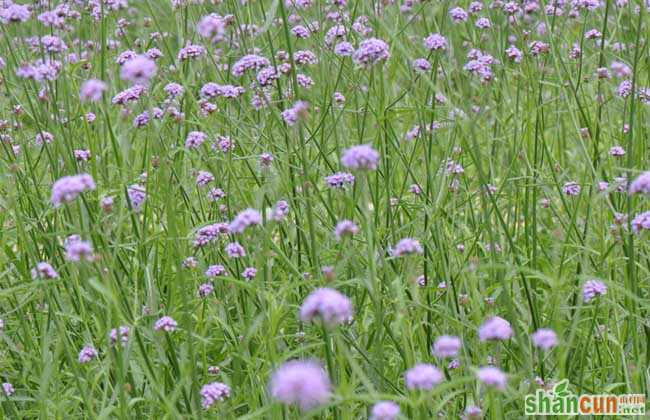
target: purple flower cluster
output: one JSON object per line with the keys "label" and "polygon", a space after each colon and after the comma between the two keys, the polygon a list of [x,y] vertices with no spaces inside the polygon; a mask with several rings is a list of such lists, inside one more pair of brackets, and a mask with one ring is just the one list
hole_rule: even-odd
{"label": "purple flower cluster", "polygon": [[646,171],[640,175],[630,184],[629,189],[630,194],[644,194],[650,196],[650,171]]}
{"label": "purple flower cluster", "polygon": [[506,374],[499,369],[491,366],[487,366],[478,369],[476,373],[476,377],[479,381],[488,386],[495,388],[499,390],[504,390],[507,385],[507,378]]}
{"label": "purple flower cluster", "polygon": [[90,242],[84,241],[77,235],[70,235],[66,240],[64,244],[65,250],[65,256],[66,260],[74,262],[78,262],[83,260],[88,261],[93,261],[94,259],[93,248]]}
{"label": "purple flower cluster", "polygon": [[605,295],[607,291],[607,286],[602,282],[598,280],[590,280],[583,283],[582,293],[584,302],[588,303],[596,297]]}
{"label": "purple flower cluster", "polygon": [[132,84],[147,85],[152,77],[155,75],[157,70],[155,62],[146,56],[140,55],[142,56],[137,56],[129,60],[122,65],[120,72],[121,79],[131,82]]}
{"label": "purple flower cluster", "polygon": [[345,150],[341,159],[341,164],[348,169],[357,170],[376,170],[379,159],[379,153],[369,145],[357,145]]}
{"label": "purple flower cluster", "polygon": [[631,222],[632,229],[634,233],[640,233],[644,230],[650,230],[650,211],[646,211],[635,216],[635,217]]}
{"label": "purple flower cluster", "polygon": [[137,212],[141,211],[143,205],[145,201],[147,196],[144,188],[139,185],[135,184],[128,187],[127,190],[128,202],[130,207],[133,211]]}
{"label": "purple flower cluster", "polygon": [[395,403],[391,401],[381,401],[374,404],[371,410],[370,420],[395,420],[400,413],[400,407]]}
{"label": "purple flower cluster", "polygon": [[352,319],[353,313],[352,303],[346,296],[335,290],[330,288],[319,288],[312,292],[305,300],[300,308],[300,317],[303,322],[312,322],[318,319],[328,326],[334,326],[349,322]]}
{"label": "purple flower cluster", "polygon": [[272,377],[269,385],[270,395],[275,399],[287,405],[294,405],[298,407],[303,411],[306,411],[327,403],[331,395],[331,386],[329,378],[319,363],[311,360],[295,360],[287,362],[275,371]]}
{"label": "purple flower cluster", "polygon": [[54,207],[58,207],[65,203],[70,202],[77,198],[83,192],[95,190],[96,186],[92,177],[88,174],[78,174],[80,175],[66,176],[61,178],[54,183],[52,187],[51,201]]}
{"label": "purple flower cluster", "polygon": [[547,351],[556,346],[557,344],[557,336],[555,332],[550,329],[543,328],[534,332],[531,336],[532,341],[535,346]]}
{"label": "purple flower cluster", "polygon": [[201,399],[202,397],[202,407],[207,410],[215,404],[225,399],[230,397],[231,390],[227,385],[219,382],[213,382],[203,386],[200,391]]}
{"label": "purple flower cluster", "polygon": [[239,213],[230,223],[228,226],[229,232],[235,234],[240,234],[244,232],[246,228],[262,224],[262,215],[258,211],[254,209],[248,208]]}
{"label": "purple flower cluster", "polygon": [[418,240],[410,238],[402,238],[395,246],[395,247],[389,250],[389,254],[394,257],[400,257],[415,254],[423,254],[423,249]]}
{"label": "purple flower cluster", "polygon": [[57,278],[59,275],[49,263],[45,262],[40,262],[36,264],[36,266],[31,272],[32,278],[49,279]]}
{"label": "purple flower cluster", "polygon": [[198,248],[203,247],[216,240],[222,235],[230,234],[230,230],[228,224],[222,223],[216,223],[201,227],[196,231],[195,236],[193,243],[193,246]]}
{"label": "purple flower cluster", "polygon": [[96,102],[100,101],[103,94],[108,88],[106,84],[102,81],[94,79],[90,79],[85,81],[82,85],[80,89],[80,99],[84,101]]}
{"label": "purple flower cluster", "polygon": [[168,316],[163,316],[155,322],[154,326],[154,330],[158,331],[162,330],[166,332],[174,332],[177,326],[177,322],[172,318]]}
{"label": "purple flower cluster", "polygon": [[432,350],[433,355],[439,358],[455,357],[457,356],[462,344],[460,338],[453,336],[444,335],[437,338],[433,345]]}
{"label": "purple flower cluster", "polygon": [[240,77],[249,70],[254,70],[256,71],[269,66],[270,64],[269,60],[263,57],[257,55],[251,54],[250,55],[246,55],[239,59],[232,67],[231,74],[236,77]]}
{"label": "purple flower cluster", "polygon": [[97,350],[93,347],[88,345],[89,346],[84,346],[81,350],[78,356],[78,359],[79,363],[84,364],[89,362],[94,359],[98,356],[98,354]]}
{"label": "purple flower cluster", "polygon": [[404,376],[406,387],[410,390],[421,390],[425,391],[429,390],[444,381],[444,374],[437,368],[430,364],[417,364],[406,371]]}
{"label": "purple flower cluster", "polygon": [[128,344],[130,329],[128,326],[120,326],[117,328],[112,328],[109,334],[110,343],[113,344],[117,343],[119,339],[120,344],[124,347]]}
{"label": "purple flower cluster", "polygon": [[353,221],[347,220],[342,220],[337,223],[334,232],[336,239],[340,241],[342,239],[347,236],[352,236],[358,233],[359,229],[357,225]]}
{"label": "purple flower cluster", "polygon": [[364,40],[360,43],[358,48],[354,52],[353,59],[356,64],[361,66],[368,67],[382,61],[387,60],[390,56],[388,44],[381,40],[376,38],[372,38]]}
{"label": "purple flower cluster", "polygon": [[325,177],[325,181],[328,186],[335,189],[344,189],[348,185],[352,185],[355,180],[355,176],[349,173],[342,172],[338,172],[331,175]]}
{"label": "purple flower cluster", "polygon": [[493,316],[495,317],[488,318],[480,327],[478,331],[479,339],[481,341],[485,341],[506,340],[510,339],[513,333],[510,323],[504,319],[498,316]]}

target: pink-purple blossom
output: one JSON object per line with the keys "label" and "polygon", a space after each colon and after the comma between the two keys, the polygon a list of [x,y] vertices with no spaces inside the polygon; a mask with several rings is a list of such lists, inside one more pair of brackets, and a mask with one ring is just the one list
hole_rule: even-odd
{"label": "pink-purple blossom", "polygon": [[275,399],[287,405],[295,405],[303,411],[306,411],[327,403],[331,396],[331,383],[326,373],[322,367],[318,362],[311,360],[293,360],[285,363],[273,373],[269,386],[270,395]]}

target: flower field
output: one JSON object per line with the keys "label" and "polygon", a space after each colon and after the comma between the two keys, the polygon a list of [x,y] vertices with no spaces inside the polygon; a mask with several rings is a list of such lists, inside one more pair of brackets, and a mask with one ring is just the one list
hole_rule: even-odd
{"label": "flower field", "polygon": [[7,419],[507,419],[524,418],[525,396],[558,384],[575,394],[647,394],[650,384],[650,8],[648,0],[0,0],[0,413]]}

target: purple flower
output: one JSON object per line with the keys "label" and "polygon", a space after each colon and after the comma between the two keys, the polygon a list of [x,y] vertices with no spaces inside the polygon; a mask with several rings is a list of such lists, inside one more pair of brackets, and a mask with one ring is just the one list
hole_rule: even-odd
{"label": "purple flower", "polygon": [[78,361],[83,364],[88,362],[97,357],[98,354],[96,349],[92,346],[87,345],[82,348],[78,356]]}
{"label": "purple flower", "polygon": [[421,73],[429,71],[432,67],[429,61],[423,58],[419,58],[413,61],[412,67],[416,72]]}
{"label": "purple flower", "polygon": [[64,244],[66,253],[65,257],[67,261],[78,262],[82,260],[91,261],[94,259],[93,249],[91,244],[88,242],[80,240],[82,239],[77,235],[70,235],[66,240]]}
{"label": "purple flower", "polygon": [[7,397],[12,396],[15,392],[13,385],[11,383],[5,382],[6,383],[2,383],[2,388],[4,393]]}
{"label": "purple flower", "polygon": [[575,196],[579,194],[581,190],[581,189],[580,185],[575,182],[571,181],[564,184],[563,189],[564,194],[571,196]]}
{"label": "purple flower", "polygon": [[300,50],[295,52],[294,53],[294,63],[297,65],[313,64],[317,64],[318,60],[315,54],[308,50]]}
{"label": "purple flower", "polygon": [[607,291],[607,286],[599,280],[590,280],[585,282],[582,289],[583,299],[585,303],[589,302],[593,299],[599,296],[605,295]]}
{"label": "purple flower", "polygon": [[343,41],[339,43],[334,47],[334,53],[339,56],[344,57],[353,55],[355,51],[354,47],[351,43],[346,41]]}
{"label": "purple flower", "polygon": [[477,19],[475,23],[475,26],[480,29],[486,29],[491,27],[491,23],[489,19],[483,17],[478,19]]}
{"label": "purple flower", "polygon": [[9,2],[3,2],[7,6],[4,8],[0,8],[0,20],[4,23],[16,23],[28,21],[31,16],[31,13],[28,7],[24,5],[16,4]]}
{"label": "purple flower", "polygon": [[38,146],[42,146],[44,144],[51,144],[54,140],[54,136],[50,133],[46,131],[43,131],[36,134],[35,138],[35,142]]}
{"label": "purple flower", "polygon": [[158,331],[162,330],[166,332],[172,332],[176,329],[177,325],[177,323],[175,320],[168,316],[163,316],[155,322],[154,326],[154,330]]}
{"label": "purple flower", "polygon": [[200,187],[206,185],[214,180],[214,176],[209,172],[205,171],[199,171],[196,177],[196,185]]}
{"label": "purple flower", "polygon": [[630,185],[629,190],[630,194],[634,194],[639,193],[643,194],[650,195],[650,171],[646,171],[637,177]]}
{"label": "purple flower", "polygon": [[210,278],[214,278],[220,276],[222,276],[226,274],[226,270],[224,266],[223,265],[215,264],[217,265],[212,265],[208,267],[204,274],[205,274],[206,277]]}
{"label": "purple flower", "polygon": [[310,32],[307,28],[302,25],[296,25],[298,26],[294,26],[291,30],[292,35],[297,36],[295,37],[301,39],[305,39],[310,36]]}
{"label": "purple flower", "polygon": [[269,60],[263,57],[256,55],[250,54],[252,55],[246,55],[236,62],[232,67],[231,72],[233,76],[238,77],[242,76],[245,72],[252,69],[257,70],[269,66],[270,64]]}
{"label": "purple flower", "polygon": [[133,121],[133,126],[136,128],[140,128],[146,126],[149,122],[149,115],[147,111],[144,111],[135,117]]}
{"label": "purple flower", "polygon": [[322,367],[318,362],[309,360],[304,361],[300,360],[288,361],[275,371],[271,379],[269,387],[271,396],[277,400],[285,404],[298,406],[302,411],[306,411],[326,403],[329,399],[331,394],[330,387],[330,381],[326,373]]}
{"label": "purple flower", "polygon": [[468,17],[468,16],[467,12],[463,9],[459,7],[455,7],[449,11],[449,14],[452,19],[453,22],[457,23],[467,21]]}
{"label": "purple flower", "polygon": [[213,382],[203,386],[201,389],[200,394],[202,398],[202,407],[207,410],[214,404],[223,400],[230,397],[230,388],[225,384],[218,382]]}
{"label": "purple flower", "polygon": [[137,57],[137,53],[134,53],[136,52],[130,50],[126,50],[126,51],[121,52],[116,59],[115,62],[121,66],[123,65],[127,62]]}
{"label": "purple flower", "polygon": [[51,201],[55,208],[64,203],[70,202],[77,198],[79,194],[88,191],[95,190],[96,186],[92,177],[87,174],[78,174],[80,175],[66,176],[61,178],[54,183],[52,187]]}
{"label": "purple flower", "polygon": [[368,67],[381,61],[387,60],[390,56],[388,45],[382,40],[374,38],[363,40],[359,45],[359,46],[353,55],[353,59],[356,64],[361,66]]}
{"label": "purple flower", "polygon": [[619,85],[616,90],[616,94],[621,97],[624,98],[628,97],[632,92],[632,88],[633,86],[631,81],[629,80],[623,80]]}
{"label": "purple flower", "polygon": [[119,326],[118,328],[114,328],[110,331],[109,335],[110,343],[115,344],[119,337],[120,344],[124,347],[127,345],[129,337],[130,330],[128,326]]}
{"label": "purple flower", "polygon": [[149,81],[156,73],[156,65],[154,61],[143,55],[135,57],[123,64],[120,71],[120,78],[134,84],[143,85],[147,85]]}
{"label": "purple flower", "polygon": [[347,30],[344,25],[339,24],[334,26],[328,30],[325,36],[325,45],[330,46],[335,42],[333,41],[341,39],[346,36]]}
{"label": "purple flower", "polygon": [[198,24],[196,28],[197,32],[201,37],[206,38],[210,38],[212,42],[216,42],[222,38],[225,33],[226,20],[220,16],[214,13],[210,14],[202,17]]}
{"label": "purple flower", "polygon": [[635,216],[631,223],[633,232],[638,234],[643,230],[650,230],[650,211],[646,211]]}
{"label": "purple flower", "polygon": [[341,164],[348,169],[359,170],[376,170],[379,159],[379,153],[369,145],[357,145],[345,150],[341,159]]}
{"label": "purple flower", "polygon": [[394,257],[400,257],[415,254],[423,254],[423,249],[418,240],[410,238],[403,238],[396,244],[394,248],[389,249],[389,254]]}
{"label": "purple flower", "polygon": [[229,243],[225,246],[224,250],[230,258],[238,258],[246,256],[246,253],[244,248],[237,242],[231,242],[233,243]]}
{"label": "purple flower", "polygon": [[350,321],[352,317],[353,313],[352,303],[346,296],[335,290],[330,288],[319,288],[312,292],[305,300],[300,308],[300,317],[303,322],[311,322],[316,319],[321,320],[326,326],[336,326]]}
{"label": "purple flower", "polygon": [[83,149],[77,149],[73,151],[73,154],[76,160],[80,162],[87,162],[91,157],[91,153],[89,150]]}
{"label": "purple flower", "polygon": [[523,57],[523,53],[517,48],[513,45],[510,45],[506,50],[506,55],[512,62],[517,63],[521,62],[521,61]]}
{"label": "purple flower", "polygon": [[480,327],[478,333],[480,341],[505,340],[511,338],[513,332],[510,323],[497,315],[486,320]]}
{"label": "purple flower", "polygon": [[143,187],[139,185],[135,184],[128,187],[127,190],[128,202],[130,206],[133,211],[138,212],[141,210],[142,206],[146,199],[146,193]]}
{"label": "purple flower", "polygon": [[206,98],[224,97],[225,98],[236,98],[244,93],[245,91],[244,87],[229,85],[219,85],[215,83],[210,82],[203,85],[200,91],[201,97]]}
{"label": "purple flower", "polygon": [[197,58],[205,54],[205,48],[199,45],[189,44],[182,48],[181,48],[177,56],[178,61],[183,61],[191,59]]}
{"label": "purple flower", "polygon": [[262,87],[266,87],[272,84],[275,80],[279,79],[280,75],[274,67],[270,66],[262,69],[257,73],[256,78],[258,84]]}
{"label": "purple flower", "polygon": [[543,328],[536,331],[531,335],[532,341],[535,346],[547,351],[553,347],[557,346],[557,336],[555,332],[550,329]]}
{"label": "purple flower", "polygon": [[207,225],[200,228],[196,231],[194,240],[193,245],[198,248],[205,246],[214,241],[221,235],[224,235],[230,233],[229,229],[227,224],[223,223],[214,223],[216,224]]}
{"label": "purple flower", "polygon": [[268,209],[272,211],[267,213],[268,215],[267,217],[272,220],[278,222],[282,221],[286,218],[289,213],[289,205],[285,200],[280,200],[275,204],[273,209]]}
{"label": "purple flower", "polygon": [[331,175],[325,177],[325,181],[329,187],[337,189],[344,189],[346,185],[353,185],[355,178],[351,173],[338,172]]}
{"label": "purple flower", "polygon": [[479,381],[488,386],[493,387],[499,390],[504,390],[507,384],[507,378],[506,374],[496,367],[489,366],[487,367],[483,367],[478,369],[476,373],[476,377]]}
{"label": "purple flower", "polygon": [[359,229],[357,225],[353,221],[347,220],[342,220],[337,223],[334,234],[337,240],[341,240],[344,236],[352,236],[358,233]]}
{"label": "purple flower", "polygon": [[242,273],[241,272],[242,277],[248,281],[252,280],[256,275],[258,270],[253,267],[246,267]]}
{"label": "purple flower", "polygon": [[151,48],[145,52],[145,56],[150,59],[155,60],[163,56],[162,52],[157,48]]}
{"label": "purple flower", "polygon": [[461,341],[459,337],[451,336],[444,335],[437,338],[433,345],[432,350],[433,355],[439,358],[456,357],[461,347]]}
{"label": "purple flower", "polygon": [[208,199],[211,201],[217,201],[225,197],[225,193],[222,189],[218,188],[212,188],[208,193]]}
{"label": "purple flower", "polygon": [[630,67],[624,63],[615,61],[610,64],[610,67],[616,77],[620,78],[624,78],[628,77],[632,75],[632,71]]}
{"label": "purple flower", "polygon": [[145,87],[142,85],[135,85],[115,95],[112,99],[113,104],[121,105],[125,105],[131,102],[135,102],[135,101],[139,100],[140,96],[145,92]]}
{"label": "purple flower", "polygon": [[183,86],[177,83],[168,83],[164,88],[164,90],[167,94],[169,98],[175,98],[183,94],[184,90]]}
{"label": "purple flower", "polygon": [[82,85],[80,89],[80,99],[83,101],[98,102],[101,98],[103,94],[107,89],[106,83],[100,80],[91,79],[85,81]]}
{"label": "purple flower", "polygon": [[308,106],[307,102],[301,101],[297,101],[292,107],[282,111],[281,115],[283,119],[288,126],[292,126],[296,124],[299,120],[301,116],[305,116],[307,114]]}
{"label": "purple flower", "polygon": [[423,390],[425,391],[430,390],[435,386],[441,383],[444,379],[442,372],[437,368],[430,364],[417,364],[405,372],[405,379],[406,387],[410,390]]}
{"label": "purple flower", "polygon": [[36,266],[31,272],[32,278],[49,279],[57,278],[58,274],[49,263],[45,262],[40,262],[36,264]]}
{"label": "purple flower", "polygon": [[391,401],[379,401],[372,407],[371,412],[370,420],[392,420],[396,419],[400,412],[399,405]]}
{"label": "purple flower", "polygon": [[609,149],[609,155],[615,157],[620,157],[625,155],[625,153],[626,153],[624,148],[620,146],[614,146]]}
{"label": "purple flower", "polygon": [[447,47],[447,39],[443,36],[437,33],[433,33],[423,39],[423,43],[426,48],[431,51],[435,51],[440,50],[444,51]]}
{"label": "purple flower", "polygon": [[480,420],[483,418],[482,415],[482,411],[480,407],[474,406],[469,406],[465,409],[463,417],[462,415],[462,420]]}
{"label": "purple flower", "polygon": [[239,233],[243,233],[245,229],[251,226],[261,225],[262,221],[262,216],[258,211],[254,209],[248,208],[239,213],[229,224],[229,231],[235,234]]}
{"label": "purple flower", "polygon": [[197,259],[193,256],[189,256],[184,259],[182,263],[182,267],[187,269],[191,269],[195,268],[198,264],[198,263]]}
{"label": "purple flower", "polygon": [[213,292],[214,288],[212,284],[210,283],[204,283],[200,285],[198,289],[197,294],[199,297],[204,298],[211,294]]}
{"label": "purple flower", "polygon": [[203,143],[207,137],[205,133],[198,131],[192,131],[188,133],[185,143],[185,147],[189,149],[195,149],[199,147]]}

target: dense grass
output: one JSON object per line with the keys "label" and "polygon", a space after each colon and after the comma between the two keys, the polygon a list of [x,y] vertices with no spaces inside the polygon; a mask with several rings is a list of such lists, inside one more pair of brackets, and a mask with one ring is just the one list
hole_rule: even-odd
{"label": "dense grass", "polygon": [[[98,5],[93,19],[85,2],[69,2],[81,15],[65,18],[69,31],[41,24],[35,17],[59,3],[32,7],[31,19],[21,23],[4,21],[0,27],[2,148],[0,312],[2,320],[0,374],[16,391],[0,397],[5,418],[299,418],[367,418],[374,403],[385,399],[399,403],[403,419],[458,418],[469,406],[479,406],[487,419],[523,417],[523,395],[566,378],[574,392],[647,393],[650,376],[650,260],[647,230],[632,233],[632,219],[650,209],[648,195],[628,193],[622,176],[631,181],[649,168],[650,72],[648,4],[607,0],[593,10],[542,2],[536,9],[508,17],[504,6],[488,2],[465,22],[453,22],[449,10],[470,4],[442,1],[402,2],[350,0],[340,9],[323,0],[304,8],[272,0],[189,2],[176,7],[164,0],[132,0],[129,8],[110,10],[111,2]],[[306,413],[276,401],[266,389],[275,369],[289,359],[318,359],[333,383],[329,401]],[[121,107],[110,100],[131,84],[121,78],[117,55],[129,49],[139,54],[158,47],[157,71],[139,100]],[[317,287],[331,287],[351,299],[354,320],[337,326],[301,322],[299,306]],[[326,39],[334,9],[348,16],[341,21],[355,49],[364,38],[379,38],[389,44],[390,58],[365,67],[335,53]],[[289,69],[265,89],[269,102],[257,108],[250,105],[255,93],[261,91],[253,70],[235,78],[232,64],[253,52]],[[240,233],[223,234],[203,247],[193,244],[200,227],[233,220],[245,208],[258,209],[265,221]],[[51,202],[52,185],[61,177],[88,172],[97,187],[58,207]],[[409,391],[403,373],[417,363],[432,363],[444,372],[445,380],[430,391]],[[344,151],[356,144],[370,144],[380,155],[376,170],[349,170],[340,164]],[[215,98],[216,112],[202,113],[199,91],[208,82],[241,86],[247,91],[236,99]],[[21,65],[49,57],[63,63],[56,79],[39,81],[17,75]],[[509,340],[480,342],[477,328],[493,314],[508,320],[514,333]],[[198,36],[196,25],[208,13],[232,16],[220,43]],[[457,368],[431,354],[431,345],[442,334],[462,339]],[[92,244],[94,258],[76,263],[66,257],[65,239],[74,233]],[[492,363],[509,376],[504,390],[487,387],[475,378],[476,369]],[[231,396],[205,411],[199,390],[215,380],[230,386]],[[473,48],[493,57],[488,81],[464,69]],[[80,101],[79,90],[87,79],[105,80],[108,88],[99,102]],[[558,344],[546,352],[531,343],[531,333],[548,327],[557,333]],[[417,238],[423,252],[398,258],[391,251],[402,238]],[[329,188],[323,178],[339,171],[353,172],[356,181],[342,189]],[[69,49],[58,54],[27,38],[59,35]],[[607,285],[607,293],[585,302],[582,287],[593,278]],[[188,43],[203,45],[207,53],[193,60],[178,60],[178,51]],[[333,229],[344,218],[358,224],[358,234],[337,240]],[[447,49],[427,51],[422,38],[438,32],[447,38]],[[121,325],[130,327],[127,346],[111,345],[108,333]],[[281,113],[301,100],[309,104],[294,124],[287,124]],[[55,279],[31,275],[38,262],[48,262],[59,274]],[[203,131],[208,139],[195,150],[184,146],[190,131]],[[277,221],[267,211],[282,199],[290,206],[288,217]],[[236,240],[246,249],[246,257],[229,258],[223,246]],[[156,331],[153,324],[164,315],[177,321],[175,332]],[[312,50],[318,64],[294,64],[294,51]],[[170,101],[163,89],[170,82],[181,84],[185,92]],[[225,266],[226,275],[207,280],[204,271],[214,263]],[[91,361],[79,364],[78,353],[89,344],[99,352]],[[215,179],[205,188],[196,185],[197,171],[211,171]],[[128,190],[137,184],[147,193],[140,209]],[[226,151],[209,146],[221,135],[235,144]],[[302,40],[290,32],[298,23],[314,30]],[[414,59],[425,58],[435,70],[413,71]],[[631,82],[631,94],[621,98],[616,91],[623,79]],[[359,16],[367,16],[368,33],[351,28]],[[149,123],[134,128],[134,116],[148,110]],[[38,145],[34,138],[43,131],[53,134],[52,142]],[[522,51],[520,63],[507,57],[510,44]],[[612,62],[626,63],[630,74],[616,75]],[[217,186],[226,194],[211,202],[206,193]],[[196,290],[210,281],[215,290],[202,298]],[[532,40],[546,43],[539,56],[530,52]],[[74,158],[77,148],[91,151],[87,162]],[[581,186],[577,196],[565,192],[568,181]],[[492,27],[480,30],[474,22],[487,17]],[[247,266],[258,270],[250,281],[242,274]],[[304,87],[299,73],[311,77],[314,86]],[[612,146],[622,146],[625,156],[611,156]],[[593,40],[585,37],[592,28],[604,35]],[[597,68],[609,68],[609,78],[598,77]],[[274,157],[268,166],[259,159],[264,152]],[[416,125],[423,127],[413,139],[406,134]],[[570,58],[574,43],[582,49],[579,57]],[[333,100],[336,91],[345,96],[344,104]],[[166,113],[154,119],[155,106]]]}

